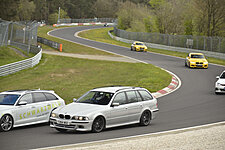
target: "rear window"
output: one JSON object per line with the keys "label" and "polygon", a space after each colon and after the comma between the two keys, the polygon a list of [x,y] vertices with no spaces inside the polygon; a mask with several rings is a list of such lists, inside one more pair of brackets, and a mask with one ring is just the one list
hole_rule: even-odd
{"label": "rear window", "polygon": [[141,90],[139,92],[142,97],[144,101],[153,99],[153,98],[147,91]]}
{"label": "rear window", "polygon": [[58,98],[54,95],[50,93],[44,93],[45,97],[46,95],[47,100],[58,100]]}

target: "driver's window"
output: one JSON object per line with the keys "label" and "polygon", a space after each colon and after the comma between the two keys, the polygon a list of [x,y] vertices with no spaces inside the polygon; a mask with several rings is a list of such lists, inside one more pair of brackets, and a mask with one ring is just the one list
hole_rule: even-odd
{"label": "driver's window", "polygon": [[19,102],[24,101],[28,102],[26,103],[28,104],[33,103],[32,96],[31,94],[24,94],[26,95],[22,96]]}
{"label": "driver's window", "polygon": [[115,97],[113,101],[113,103],[119,103],[120,105],[125,104],[127,103],[126,96],[124,92],[120,92],[122,93],[118,93]]}

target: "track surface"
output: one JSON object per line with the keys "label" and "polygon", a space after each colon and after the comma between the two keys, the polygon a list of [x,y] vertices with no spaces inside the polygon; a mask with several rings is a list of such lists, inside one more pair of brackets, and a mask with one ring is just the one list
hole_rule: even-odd
{"label": "track surface", "polygon": [[81,26],[83,27],[68,28],[57,30],[50,33],[51,35],[99,48],[112,52],[127,56],[150,63],[168,70],[176,74],[182,80],[182,86],[176,91],[164,97],[158,99],[159,107],[160,111],[156,119],[152,121],[151,125],[146,127],[142,127],[135,125],[128,126],[110,129],[100,133],[86,133],[81,132],[61,133],[57,132],[45,124],[18,128],[6,133],[0,132],[0,142],[1,150],[10,149],[28,149],[70,144],[94,141],[122,137],[144,134],[183,128],[223,121],[225,121],[225,95],[214,95],[214,85],[216,80],[216,76],[220,74],[225,68],[225,67],[213,65],[210,64],[208,69],[189,69],[184,66],[184,59],[150,53],[145,53],[130,51],[130,49],[86,40],[74,37],[74,33],[78,31],[90,28],[98,28],[100,27]]}

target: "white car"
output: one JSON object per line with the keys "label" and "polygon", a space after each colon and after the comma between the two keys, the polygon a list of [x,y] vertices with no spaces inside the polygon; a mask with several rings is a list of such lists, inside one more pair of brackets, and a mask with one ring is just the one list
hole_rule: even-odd
{"label": "white car", "polygon": [[98,88],[91,90],[82,96],[77,100],[73,103],[71,103],[63,107],[55,109],[52,113],[50,119],[50,127],[54,128],[60,132],[64,132],[70,130],[100,132],[104,129],[119,126],[138,123],[145,126],[149,125],[151,120],[154,119],[159,109],[158,108],[157,99],[153,97],[147,89],[138,87],[131,87],[118,86],[114,87],[108,87]]}
{"label": "white car", "polygon": [[215,77],[218,79],[215,84],[215,93],[217,94],[221,93],[225,93],[225,70],[220,74],[222,75]]}
{"label": "white car", "polygon": [[64,100],[54,93],[54,91],[40,90],[17,90],[13,91],[8,91],[0,93],[0,130],[3,131],[8,131],[15,127],[47,122],[49,121],[49,118],[51,113],[55,108],[64,106],[65,104]]}

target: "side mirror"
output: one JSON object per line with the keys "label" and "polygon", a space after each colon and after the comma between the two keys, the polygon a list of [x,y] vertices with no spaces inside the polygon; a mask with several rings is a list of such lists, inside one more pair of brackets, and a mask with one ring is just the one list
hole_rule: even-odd
{"label": "side mirror", "polygon": [[78,100],[75,98],[73,98],[73,102],[76,102]]}
{"label": "side mirror", "polygon": [[219,79],[221,77],[217,76],[216,79]]}
{"label": "side mirror", "polygon": [[117,103],[112,103],[112,107],[119,106],[121,104]]}
{"label": "side mirror", "polygon": [[18,105],[26,105],[28,103],[25,101],[20,101]]}

